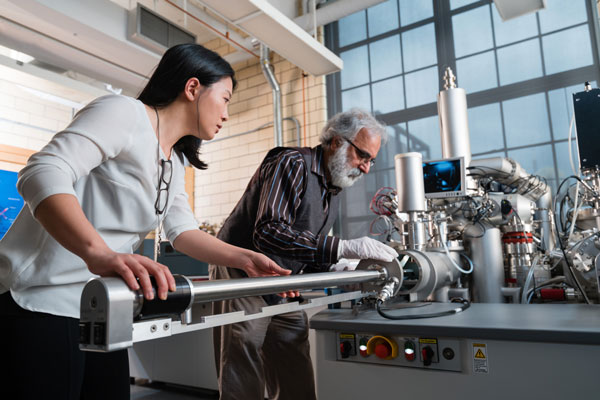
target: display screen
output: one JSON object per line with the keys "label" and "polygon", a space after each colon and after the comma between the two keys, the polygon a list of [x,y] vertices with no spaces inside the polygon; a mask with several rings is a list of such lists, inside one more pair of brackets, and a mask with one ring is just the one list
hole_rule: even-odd
{"label": "display screen", "polygon": [[18,174],[15,172],[0,170],[0,239],[4,236],[14,221],[24,205],[24,201],[18,192],[16,186]]}
{"label": "display screen", "polygon": [[424,187],[426,195],[430,195],[439,193],[444,194],[454,194],[463,192],[464,187],[462,165],[462,159],[453,159],[423,162],[423,169]]}
{"label": "display screen", "polygon": [[600,111],[600,89],[593,89],[593,90],[581,92],[573,94],[575,115],[577,140],[579,153],[580,165],[583,169],[595,168],[600,166]]}

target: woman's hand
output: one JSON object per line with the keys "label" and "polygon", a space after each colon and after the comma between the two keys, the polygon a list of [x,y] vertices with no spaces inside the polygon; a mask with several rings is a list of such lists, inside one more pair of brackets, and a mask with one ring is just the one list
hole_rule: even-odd
{"label": "woman's hand", "polygon": [[147,257],[136,254],[129,254],[119,253],[109,250],[90,255],[84,259],[90,271],[96,275],[105,276],[121,276],[132,290],[138,290],[141,286],[144,296],[148,300],[152,300],[154,296],[153,290],[150,279],[150,275],[154,276],[157,286],[158,297],[162,300],[166,299],[168,290],[172,291],[176,290],[175,280],[167,266],[155,262]]}
{"label": "woman's hand", "polygon": [[[266,256],[262,254],[226,243],[200,230],[182,232],[175,240],[173,244],[175,249],[196,259],[212,264],[226,266],[243,270],[250,277],[286,276],[291,274],[291,271],[283,268],[278,265]],[[299,291],[291,291],[278,294],[283,297],[295,297],[299,296]]]}

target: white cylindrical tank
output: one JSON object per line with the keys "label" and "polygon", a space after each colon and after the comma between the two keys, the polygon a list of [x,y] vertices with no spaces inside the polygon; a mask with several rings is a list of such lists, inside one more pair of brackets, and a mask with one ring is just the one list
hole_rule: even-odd
{"label": "white cylindrical tank", "polygon": [[438,109],[443,159],[447,158],[464,157],[466,167],[468,167],[471,159],[470,138],[469,134],[467,108],[466,93],[464,89],[457,87],[455,82],[456,78],[448,66],[444,75],[445,83],[445,89],[438,93]]}
{"label": "white cylindrical tank", "polygon": [[396,186],[398,194],[398,211],[402,213],[425,211],[426,207],[423,174],[423,167],[422,154],[415,152],[398,154],[395,157]]}

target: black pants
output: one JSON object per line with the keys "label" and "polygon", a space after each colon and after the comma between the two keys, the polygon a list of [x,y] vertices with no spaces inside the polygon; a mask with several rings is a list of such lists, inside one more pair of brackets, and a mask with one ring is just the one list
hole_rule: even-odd
{"label": "black pants", "polygon": [[[70,400],[91,399],[130,400],[128,355],[126,350],[109,353],[93,353],[80,351],[78,347],[79,332],[77,319],[24,310],[16,304],[9,292],[0,295],[0,366],[0,384],[3,399],[66,399]],[[8,390],[8,396],[4,396]]]}

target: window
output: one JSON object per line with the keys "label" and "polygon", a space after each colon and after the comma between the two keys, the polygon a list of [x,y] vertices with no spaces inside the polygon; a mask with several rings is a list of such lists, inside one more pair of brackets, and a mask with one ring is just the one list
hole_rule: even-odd
{"label": "window", "polygon": [[[422,152],[424,159],[442,158],[437,111],[437,94],[442,88],[441,78],[447,65],[457,74],[458,85],[467,91],[471,149],[474,158],[501,156],[515,158],[528,172],[544,176],[555,189],[560,179],[572,174],[567,139],[572,113],[572,93],[582,91],[584,82],[590,81],[595,88],[600,77],[598,50],[594,32],[595,6],[588,0],[548,0],[546,9],[503,22],[491,0],[390,0],[344,18],[326,27],[326,45],[345,60],[344,70],[327,78],[330,115],[354,107],[360,107],[371,111],[388,125],[389,142],[380,152],[376,166],[356,185],[343,191],[341,233],[346,238],[366,235],[373,217],[368,208],[371,197],[381,186],[395,186],[394,154],[410,151]],[[576,161],[576,150],[573,144],[571,149]]]}

